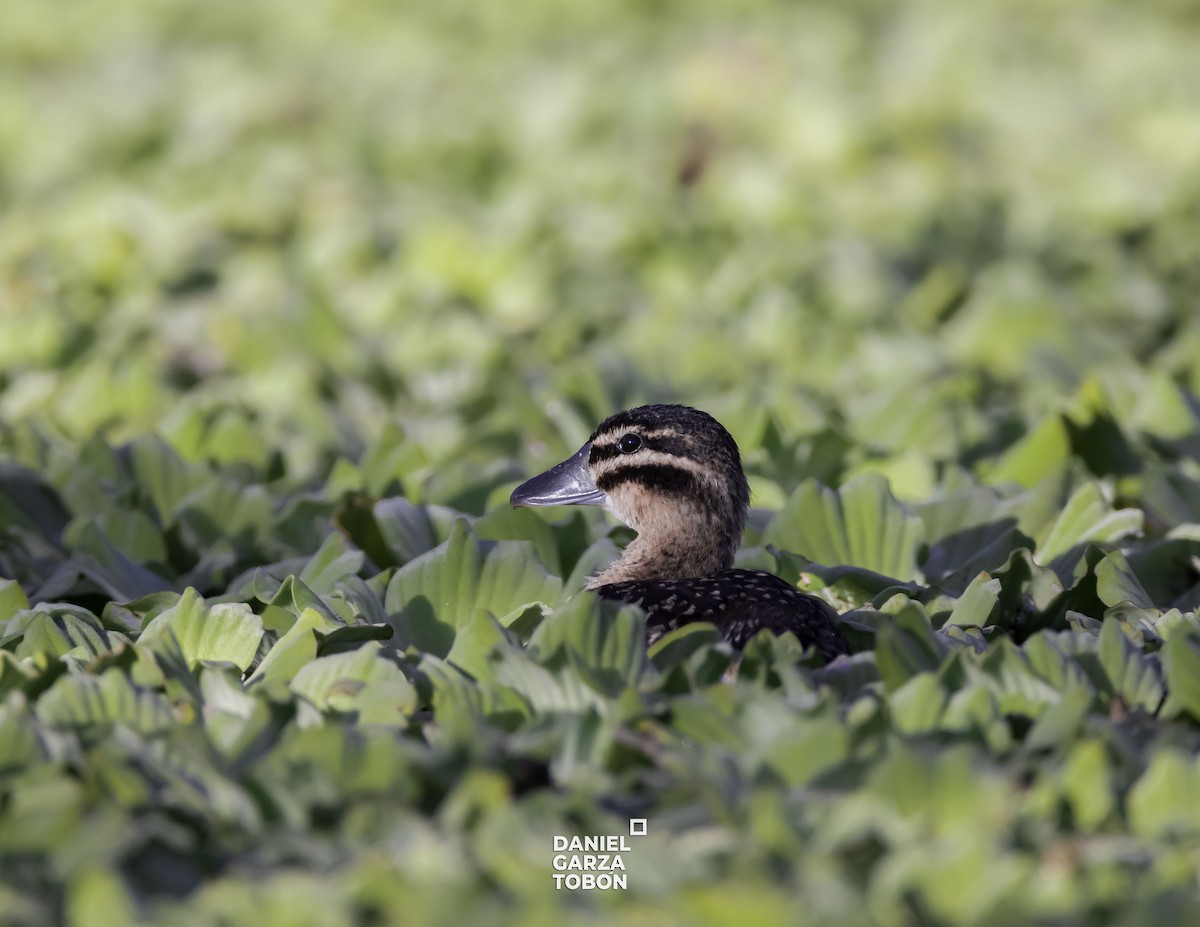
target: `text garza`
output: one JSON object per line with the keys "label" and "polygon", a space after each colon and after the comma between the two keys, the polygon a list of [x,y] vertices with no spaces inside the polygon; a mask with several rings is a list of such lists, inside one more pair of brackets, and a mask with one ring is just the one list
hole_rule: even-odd
{"label": "text garza", "polygon": [[619,854],[585,854],[568,856],[564,854],[558,854],[553,857],[553,868],[559,871],[601,871],[626,870],[622,858]]}

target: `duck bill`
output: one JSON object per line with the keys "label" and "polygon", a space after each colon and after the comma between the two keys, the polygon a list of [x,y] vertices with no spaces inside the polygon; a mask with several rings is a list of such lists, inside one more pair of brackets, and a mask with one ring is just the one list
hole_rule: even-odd
{"label": "duck bill", "polygon": [[607,495],[598,489],[588,469],[588,459],[592,444],[589,440],[575,455],[520,485],[513,492],[510,498],[511,506],[592,505],[604,505],[607,501]]}

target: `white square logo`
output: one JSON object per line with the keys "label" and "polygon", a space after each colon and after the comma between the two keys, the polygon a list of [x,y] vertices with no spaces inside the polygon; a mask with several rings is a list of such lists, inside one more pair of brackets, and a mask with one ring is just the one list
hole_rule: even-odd
{"label": "white square logo", "polygon": [[647,833],[647,819],[629,819],[629,830],[630,836],[645,836]]}

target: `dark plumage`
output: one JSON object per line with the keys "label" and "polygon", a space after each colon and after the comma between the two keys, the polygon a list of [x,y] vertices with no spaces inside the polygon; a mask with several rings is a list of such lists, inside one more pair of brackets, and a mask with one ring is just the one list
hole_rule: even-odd
{"label": "dark plumage", "polygon": [[601,597],[636,604],[647,612],[647,645],[652,644],[665,634],[693,621],[706,621],[717,626],[726,640],[739,649],[760,630],[767,629],[778,635],[791,630],[804,644],[812,644],[829,659],[848,651],[834,623],[836,612],[821,599],[801,593],[782,579],[764,571],[732,569],[700,577],[666,580],[637,580],[603,585],[594,589]]}
{"label": "dark plumage", "polygon": [[736,443],[723,426],[704,412],[681,405],[650,405],[620,412],[603,421],[576,455],[516,488],[511,499],[513,505],[600,504],[638,532],[619,559],[586,583],[602,597],[637,604],[647,612],[647,643],[691,621],[711,621],[734,647],[740,648],[760,630],[789,631],[830,659],[848,652],[835,623],[836,612],[822,600],[799,592],[785,581],[767,572],[731,569],[748,511],[749,492]]}

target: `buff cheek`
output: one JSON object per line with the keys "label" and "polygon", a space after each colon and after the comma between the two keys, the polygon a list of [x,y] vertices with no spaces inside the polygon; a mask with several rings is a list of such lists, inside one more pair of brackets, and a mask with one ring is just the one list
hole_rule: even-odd
{"label": "buff cheek", "polygon": [[640,533],[645,530],[646,518],[646,505],[645,492],[631,485],[622,495],[626,510],[629,514],[629,525]]}
{"label": "buff cheek", "polygon": [[608,502],[604,508],[624,524],[636,531],[640,531],[640,524],[639,511],[633,503],[630,484],[622,484],[608,491]]}
{"label": "buff cheek", "polygon": [[633,483],[626,483],[619,487],[613,494],[615,506],[619,509],[618,514],[627,525],[640,533],[645,530],[649,523],[654,501],[649,492],[644,488]]}

